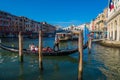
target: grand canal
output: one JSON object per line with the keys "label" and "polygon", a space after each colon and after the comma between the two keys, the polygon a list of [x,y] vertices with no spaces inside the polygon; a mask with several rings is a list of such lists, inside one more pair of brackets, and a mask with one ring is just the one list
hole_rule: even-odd
{"label": "grand canal", "polygon": [[[77,80],[78,66],[78,52],[68,56],[50,57],[43,57],[43,64],[44,70],[42,71],[39,70],[38,65],[38,56],[32,55],[24,55],[24,62],[22,63],[21,64],[18,60],[18,54],[10,52],[0,49],[0,80]],[[88,50],[86,49],[84,50],[83,55],[83,80],[120,80],[120,49],[112,48],[105,47],[98,44],[93,43],[92,47],[91,54],[88,54]],[[67,49],[76,48],[78,44],[77,45],[77,41],[70,41],[68,42],[60,43],[60,49]],[[13,45],[17,47],[18,47],[18,39],[2,39],[2,42],[6,44],[7,45]],[[53,47],[54,39],[55,38],[45,38],[44,37],[43,42],[44,47],[48,46]],[[24,48],[28,48],[28,45],[31,43],[35,43],[35,45],[38,45],[38,39],[24,39]]]}

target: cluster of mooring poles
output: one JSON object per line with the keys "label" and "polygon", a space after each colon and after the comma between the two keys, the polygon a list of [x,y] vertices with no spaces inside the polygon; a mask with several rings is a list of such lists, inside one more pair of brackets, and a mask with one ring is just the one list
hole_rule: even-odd
{"label": "cluster of mooring poles", "polygon": [[[79,35],[78,44],[79,57],[78,68],[78,80],[82,80],[83,66],[83,31],[80,31]],[[91,46],[92,42],[90,41],[92,41],[90,37],[89,36],[88,46],[87,44],[88,48],[88,53],[91,53]],[[86,35],[86,37],[87,37],[87,36]]]}
{"label": "cluster of mooring poles", "polygon": [[[78,80],[82,80],[83,64],[83,31],[80,31],[79,35],[78,44],[79,58],[79,62],[78,65],[79,63],[78,68]],[[42,57],[42,32],[40,29],[39,34],[39,67],[42,71],[43,70],[43,66]],[[19,32],[19,61],[22,62],[23,62],[23,39],[22,34],[23,33]],[[91,38],[89,38],[88,45],[88,50],[89,54],[91,51],[91,47],[92,41],[91,43]]]}
{"label": "cluster of mooring poles", "polygon": [[[42,31],[40,29],[39,34],[39,67],[42,71],[43,69],[42,56]],[[23,60],[23,39],[22,32],[20,31],[18,36],[19,38],[19,60],[22,64]]]}

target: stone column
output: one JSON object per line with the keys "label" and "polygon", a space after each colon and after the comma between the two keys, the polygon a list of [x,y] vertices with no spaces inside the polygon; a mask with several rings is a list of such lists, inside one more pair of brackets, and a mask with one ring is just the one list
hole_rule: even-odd
{"label": "stone column", "polygon": [[116,41],[119,41],[119,35],[120,37],[119,30],[119,17],[117,20],[117,26],[116,24],[117,28],[117,37]]}
{"label": "stone column", "polygon": [[115,40],[115,23],[114,21],[112,25],[113,29],[113,40]]}
{"label": "stone column", "polygon": [[120,42],[120,14],[118,18],[119,19],[118,22],[118,26],[119,32],[119,36],[118,37]]}
{"label": "stone column", "polygon": [[109,24],[108,28],[109,26],[108,30],[109,29],[108,33],[109,31],[108,35],[109,33],[108,40],[110,40],[110,24]]}
{"label": "stone column", "polygon": [[112,27],[110,22],[110,34],[109,38],[111,41],[112,33]]}
{"label": "stone column", "polygon": [[107,38],[109,41],[110,31],[110,27],[111,26],[107,25]]}

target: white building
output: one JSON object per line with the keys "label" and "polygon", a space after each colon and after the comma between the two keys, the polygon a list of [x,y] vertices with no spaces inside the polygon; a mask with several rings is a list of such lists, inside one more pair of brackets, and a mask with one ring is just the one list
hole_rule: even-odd
{"label": "white building", "polygon": [[[107,26],[107,37],[110,41],[110,39],[117,41],[120,41],[120,0],[112,0],[114,4],[112,8],[111,9],[108,5],[108,13]],[[109,3],[110,5],[110,2]]]}
{"label": "white building", "polygon": [[80,30],[84,30],[85,25],[88,25],[86,24],[80,24],[82,25],[74,26],[74,25],[63,28],[63,30],[68,30],[69,31],[74,30],[79,31]]}

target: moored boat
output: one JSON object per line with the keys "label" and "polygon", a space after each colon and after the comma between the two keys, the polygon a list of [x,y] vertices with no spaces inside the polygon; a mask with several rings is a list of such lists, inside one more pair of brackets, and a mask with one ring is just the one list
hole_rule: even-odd
{"label": "moored boat", "polygon": [[72,39],[72,34],[70,33],[63,32],[61,33],[57,33],[55,34],[59,37],[59,41],[67,41]]}
{"label": "moored boat", "polygon": [[[72,54],[78,51],[78,48],[74,49],[70,49],[57,51],[46,52],[42,52],[42,55],[45,56],[64,56]],[[19,51],[19,49],[15,47],[11,47],[1,44],[0,43],[0,48],[4,49],[5,50],[18,53]],[[28,54],[33,54],[38,55],[38,52],[32,51],[31,51],[28,49],[23,49],[23,53]],[[87,48],[87,44],[83,46],[83,49]]]}

